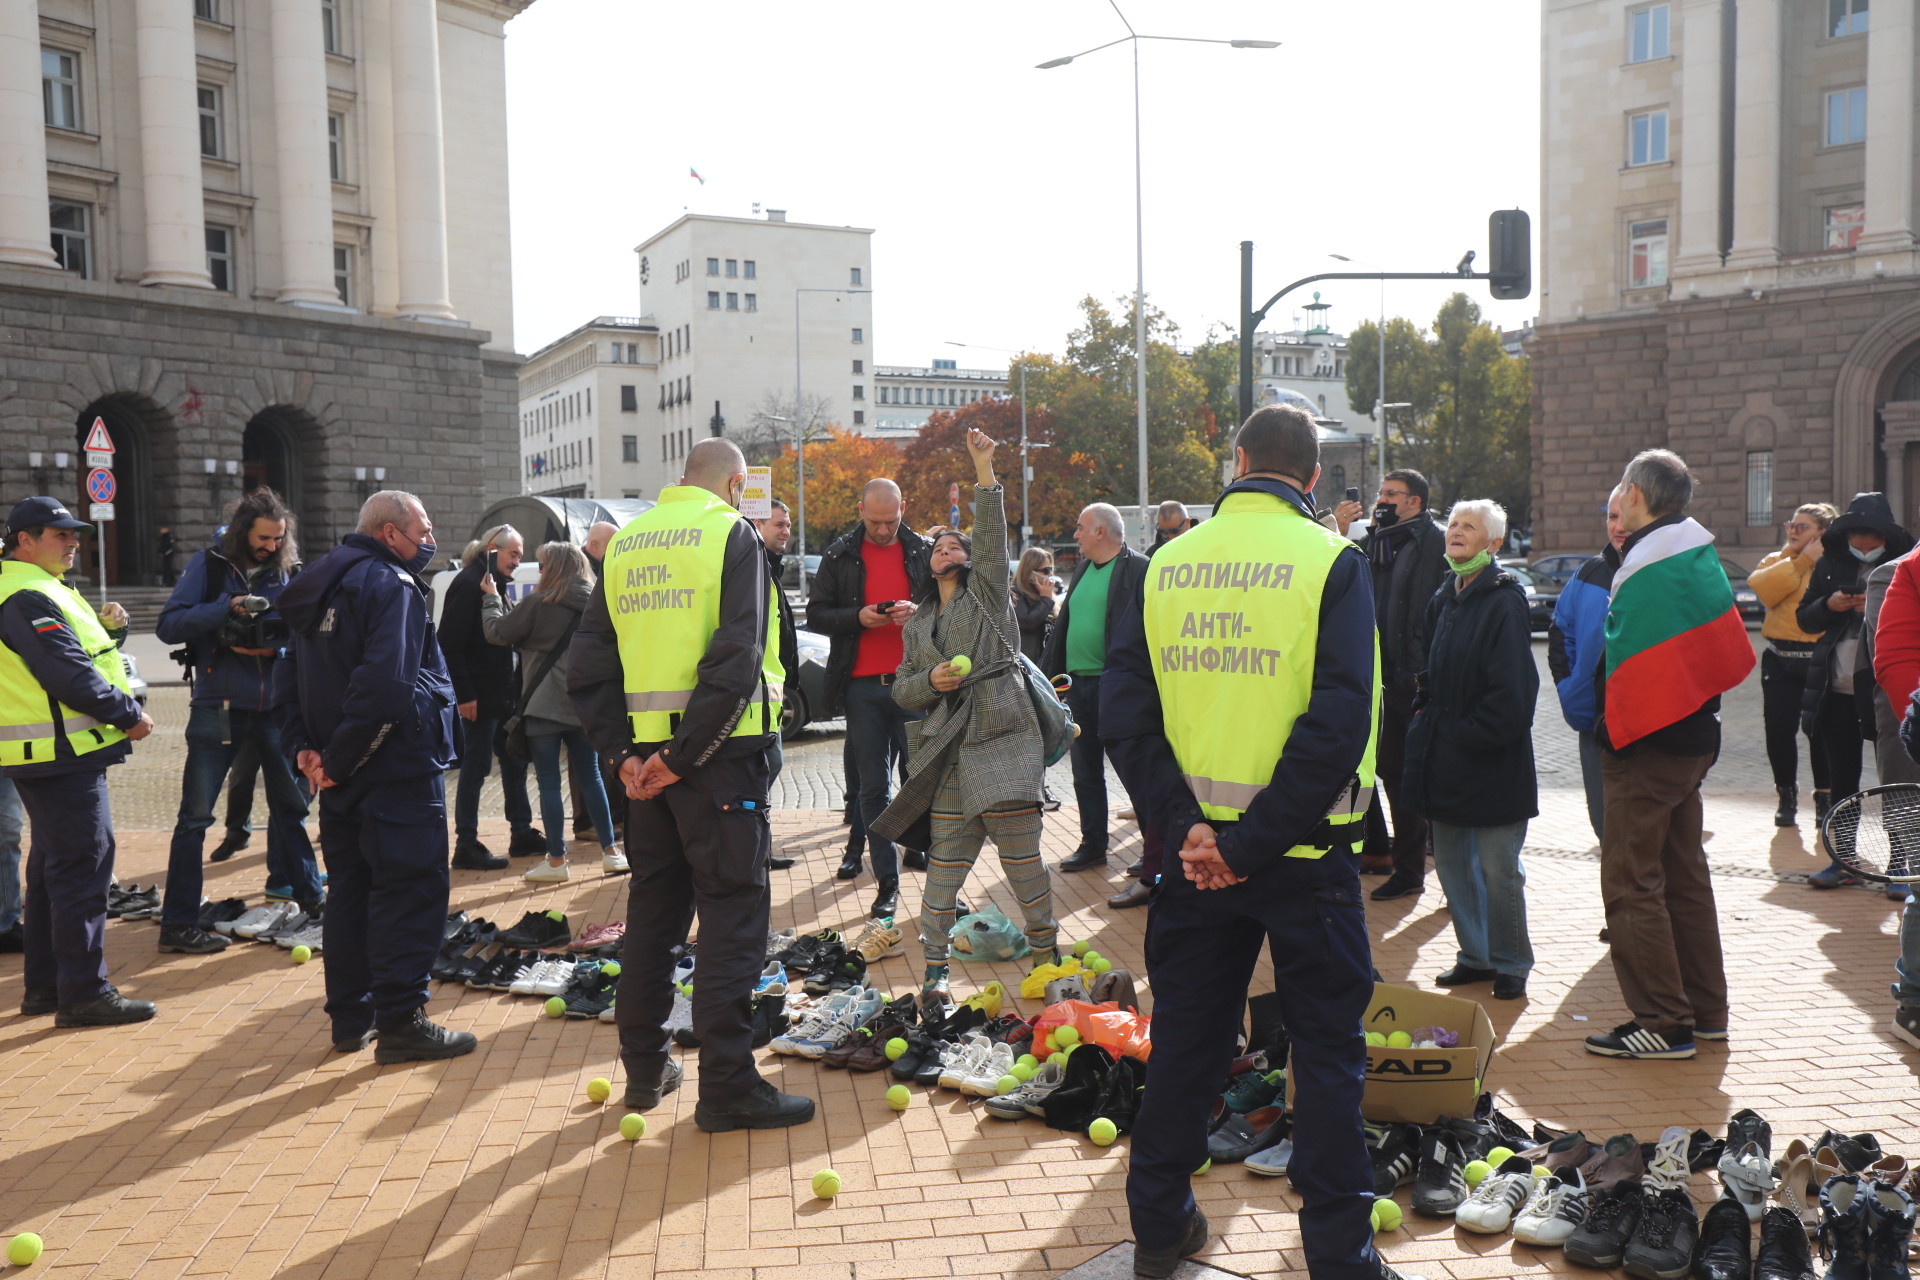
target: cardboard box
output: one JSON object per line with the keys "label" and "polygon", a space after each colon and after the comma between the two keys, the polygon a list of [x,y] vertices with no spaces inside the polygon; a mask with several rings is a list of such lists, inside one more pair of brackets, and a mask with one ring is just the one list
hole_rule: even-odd
{"label": "cardboard box", "polygon": [[[1376,983],[1362,1029],[1389,1035],[1395,1031],[1414,1032],[1417,1028],[1438,1026],[1460,1034],[1460,1046],[1455,1049],[1422,1049],[1369,1046],[1363,1113],[1367,1121],[1430,1124],[1442,1116],[1471,1117],[1491,1064],[1495,1036],[1489,1018],[1478,1002],[1438,993]],[[1293,1081],[1289,1071],[1288,1090],[1291,1105]]]}

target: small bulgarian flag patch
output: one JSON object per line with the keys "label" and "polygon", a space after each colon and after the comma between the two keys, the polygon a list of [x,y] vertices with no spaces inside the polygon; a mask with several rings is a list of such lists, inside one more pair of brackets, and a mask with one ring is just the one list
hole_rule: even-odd
{"label": "small bulgarian flag patch", "polygon": [[44,633],[64,629],[66,624],[61,620],[49,617],[44,617],[39,619],[33,620],[32,625],[36,633]]}
{"label": "small bulgarian flag patch", "polygon": [[1739,685],[1756,665],[1752,645],[1733,598],[1731,585],[1717,555],[1712,534],[1691,518],[1650,532],[1631,549],[1614,578],[1605,632],[1606,692],[1605,718],[1608,738],[1616,750],[1690,715],[1709,699]]}

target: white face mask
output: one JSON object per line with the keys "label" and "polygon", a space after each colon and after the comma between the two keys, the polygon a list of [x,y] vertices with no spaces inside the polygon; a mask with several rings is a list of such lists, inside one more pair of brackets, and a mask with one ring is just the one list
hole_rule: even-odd
{"label": "white face mask", "polygon": [[1850,545],[1849,550],[1856,559],[1866,563],[1873,563],[1882,557],[1885,551],[1885,545],[1865,551]]}

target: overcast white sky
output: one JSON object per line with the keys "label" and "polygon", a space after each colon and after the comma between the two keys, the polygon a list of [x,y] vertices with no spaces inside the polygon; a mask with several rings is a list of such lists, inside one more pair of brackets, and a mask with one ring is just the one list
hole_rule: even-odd
{"label": "overcast white sky", "polygon": [[[687,211],[750,217],[753,202],[787,209],[792,220],[873,227],[876,360],[904,365],[957,355],[962,364],[1001,365],[998,353],[955,351],[945,341],[1060,352],[1081,296],[1119,297],[1134,288],[1134,189],[1129,46],[1121,45],[1052,71],[1034,65],[1125,34],[1107,0],[990,0],[937,4],[845,0],[825,7],[751,0],[675,5],[642,0],[540,0],[507,27],[516,346],[529,353],[598,314],[632,314],[638,303],[633,245]],[[1297,277],[1342,266],[1325,255],[1340,252],[1390,270],[1450,270],[1469,247],[1485,266],[1487,212],[1519,205],[1538,217],[1539,8],[1537,0],[1121,1],[1141,33],[1281,40],[1270,52],[1155,41],[1141,44],[1147,294],[1196,342],[1213,322],[1232,325],[1238,305],[1238,241],[1256,242],[1256,302]],[[1378,312],[1378,284],[1320,285],[1338,330]],[[1428,322],[1452,285],[1390,282],[1387,311]],[[1515,326],[1535,314],[1535,301],[1494,303],[1481,282],[1467,287],[1495,322]],[[1280,304],[1265,327],[1286,328],[1309,289]]]}

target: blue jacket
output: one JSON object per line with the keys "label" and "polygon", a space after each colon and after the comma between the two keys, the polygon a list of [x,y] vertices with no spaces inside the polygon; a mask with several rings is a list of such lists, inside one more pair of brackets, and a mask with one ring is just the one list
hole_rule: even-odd
{"label": "blue jacket", "polygon": [[296,763],[299,750],[321,751],[327,775],[337,783],[361,776],[383,781],[411,778],[443,771],[456,759],[454,694],[432,621],[430,590],[375,539],[354,533],[303,571],[280,595],[277,606],[293,631],[292,644],[275,668],[274,707],[285,755]]}
{"label": "blue jacket", "polygon": [[[189,561],[160,614],[155,634],[167,644],[186,644],[192,659],[194,706],[217,707],[225,703],[244,710],[263,711],[271,707],[274,657],[245,656],[219,644],[220,632],[232,614],[230,604],[232,596],[258,595],[275,601],[289,582],[277,567],[269,569],[257,583],[249,583],[246,575],[213,548],[195,554]],[[220,578],[217,591],[211,578]]]}
{"label": "blue jacket", "polygon": [[[1299,888],[1352,877],[1354,863],[1345,856],[1284,860],[1283,855],[1314,829],[1358,769],[1374,726],[1373,701],[1375,613],[1369,564],[1357,546],[1339,553],[1323,586],[1312,690],[1307,710],[1295,721],[1272,779],[1237,823],[1216,823],[1220,855],[1242,877],[1281,863],[1290,882]],[[1099,734],[1146,827],[1164,833],[1170,852],[1177,850],[1192,826],[1206,820],[1185,781],[1164,730],[1163,712],[1143,620],[1144,591],[1135,591],[1109,619],[1107,662],[1100,689]],[[1313,504],[1290,485],[1275,480],[1245,479],[1228,486],[1221,497],[1249,490],[1277,496],[1312,520]],[[1170,856],[1168,874],[1182,874],[1179,864]]]}
{"label": "blue jacket", "polygon": [[1555,680],[1564,719],[1576,732],[1591,732],[1598,722],[1598,710],[1595,671],[1604,656],[1605,628],[1610,601],[1611,582],[1620,562],[1619,552],[1609,543],[1599,555],[1589,558],[1558,598],[1548,636],[1548,663]]}

